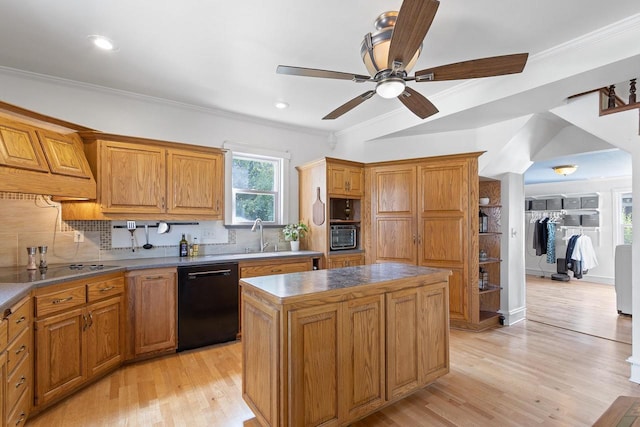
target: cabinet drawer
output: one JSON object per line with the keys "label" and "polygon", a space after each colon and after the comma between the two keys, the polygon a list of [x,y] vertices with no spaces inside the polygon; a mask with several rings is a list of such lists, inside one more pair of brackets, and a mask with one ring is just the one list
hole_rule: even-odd
{"label": "cabinet drawer", "polygon": [[87,285],[87,298],[88,302],[92,302],[98,300],[115,295],[122,294],[124,291],[124,277],[118,277],[112,279],[99,282],[93,283]]}
{"label": "cabinet drawer", "polygon": [[31,335],[29,329],[25,329],[19,337],[10,344],[7,351],[7,373],[11,373],[14,369],[31,351]]}
{"label": "cabinet drawer", "polygon": [[299,262],[280,264],[275,264],[241,267],[240,272],[240,277],[243,278],[280,274],[308,271],[311,270],[311,264],[308,260]]}
{"label": "cabinet drawer", "polygon": [[86,302],[86,287],[84,285],[48,294],[37,296],[35,297],[36,307],[36,316],[41,317],[53,313],[82,305]]}
{"label": "cabinet drawer", "polygon": [[21,332],[29,326],[31,318],[31,298],[29,297],[20,305],[10,314],[8,318],[9,322],[8,327],[8,341],[10,342],[14,340]]}
{"label": "cabinet drawer", "polygon": [[7,404],[6,408],[9,409],[14,407],[14,406],[22,395],[31,385],[32,378],[29,360],[25,358],[18,366],[14,373],[8,376],[6,394],[7,398],[6,402]]}
{"label": "cabinet drawer", "polygon": [[22,394],[12,412],[11,408],[7,406],[7,411],[9,411],[9,414],[7,418],[7,426],[16,427],[20,427],[25,425],[29,412],[29,403],[30,405],[29,396],[30,393],[28,389]]}

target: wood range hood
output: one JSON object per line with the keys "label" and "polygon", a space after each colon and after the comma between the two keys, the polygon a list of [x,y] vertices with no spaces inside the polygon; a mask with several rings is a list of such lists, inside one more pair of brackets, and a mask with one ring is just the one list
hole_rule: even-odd
{"label": "wood range hood", "polygon": [[83,149],[83,143],[78,131],[93,131],[91,129],[43,115],[0,101],[0,191],[18,193],[49,195],[59,200],[91,200],[96,198],[96,183]]}

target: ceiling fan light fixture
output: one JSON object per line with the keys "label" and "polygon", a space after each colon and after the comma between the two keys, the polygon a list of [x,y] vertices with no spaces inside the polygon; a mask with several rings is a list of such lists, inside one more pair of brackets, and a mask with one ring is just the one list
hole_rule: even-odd
{"label": "ceiling fan light fixture", "polygon": [[402,78],[391,77],[386,79],[379,82],[376,86],[376,93],[383,98],[389,99],[397,97],[404,92],[406,84]]}
{"label": "ceiling fan light fixture", "polygon": [[578,166],[576,165],[559,165],[561,166],[556,166],[552,167],[555,173],[565,176],[572,174],[577,170]]}
{"label": "ceiling fan light fixture", "polygon": [[[381,14],[375,21],[375,26],[379,31],[365,35],[364,39],[361,45],[361,53],[362,59],[370,75],[374,76],[381,71],[388,69],[388,63],[389,49],[394,27],[398,13],[397,11],[390,11]],[[412,69],[421,53],[422,44],[413,57],[404,68],[407,73]]]}

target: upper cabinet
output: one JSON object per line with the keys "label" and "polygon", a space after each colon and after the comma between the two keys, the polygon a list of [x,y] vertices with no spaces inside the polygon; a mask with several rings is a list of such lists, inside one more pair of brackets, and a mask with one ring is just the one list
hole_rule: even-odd
{"label": "upper cabinet", "polygon": [[353,197],[362,197],[364,194],[364,172],[362,166],[354,166],[342,163],[334,159],[328,159],[327,163],[328,181],[328,191],[329,195]]}
{"label": "upper cabinet", "polygon": [[[92,199],[96,197],[96,184],[83,150],[82,142],[74,129],[43,121],[44,117],[22,110],[17,114],[13,111],[9,113],[3,109],[7,104],[0,103],[0,191],[50,195],[68,198],[79,198]],[[37,119],[26,115],[28,114],[37,115]]]}
{"label": "upper cabinet", "polygon": [[224,169],[223,152],[218,149],[111,135],[89,133],[84,135],[86,153],[98,183],[98,197],[96,203],[82,202],[68,202],[63,204],[63,219],[182,219],[187,218],[222,219],[224,210]]}
{"label": "upper cabinet", "polygon": [[2,121],[0,124],[0,165],[37,171],[48,172],[49,170],[41,147],[33,127],[9,121]]}
{"label": "upper cabinet", "polygon": [[88,179],[92,178],[90,168],[83,151],[82,141],[76,133],[65,135],[45,130],[38,130],[37,134],[44,150],[49,167],[53,174],[63,175]]}

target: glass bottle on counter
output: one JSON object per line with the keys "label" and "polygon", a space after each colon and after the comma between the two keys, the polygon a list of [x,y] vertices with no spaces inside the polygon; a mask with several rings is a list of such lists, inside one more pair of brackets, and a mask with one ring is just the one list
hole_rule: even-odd
{"label": "glass bottle on counter", "polygon": [[192,244],[193,250],[193,256],[196,257],[198,256],[199,252],[199,246],[198,242],[197,237],[193,237],[193,246]]}
{"label": "glass bottle on counter", "polygon": [[179,256],[182,257],[187,257],[188,255],[189,250],[189,246],[184,233],[183,233],[181,239],[179,243]]}

